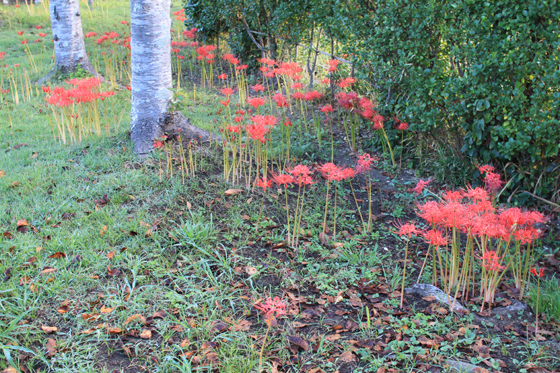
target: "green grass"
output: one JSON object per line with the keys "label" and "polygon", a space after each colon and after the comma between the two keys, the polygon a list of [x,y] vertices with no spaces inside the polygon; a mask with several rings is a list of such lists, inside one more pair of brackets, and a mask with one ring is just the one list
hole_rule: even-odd
{"label": "green grass", "polygon": [[[62,144],[53,137],[51,116],[44,105],[43,92],[18,105],[3,102],[0,111],[0,329],[0,369],[26,366],[30,371],[85,372],[137,371],[178,372],[208,371],[255,372],[266,325],[252,305],[266,293],[288,299],[290,294],[299,300],[292,301],[290,312],[268,335],[265,351],[265,369],[269,372],[274,364],[297,373],[315,367],[332,372],[346,364],[341,355],[351,349],[360,360],[354,371],[371,372],[385,365],[412,372],[422,349],[418,339],[448,334],[473,323],[472,317],[436,316],[414,309],[403,317],[392,316],[399,302],[387,294],[400,287],[401,265],[397,253],[405,247],[387,230],[393,219],[376,222],[374,233],[358,233],[359,219],[347,184],[339,188],[337,219],[339,233],[336,248],[320,244],[326,187],[324,183],[317,183],[306,194],[304,229],[306,239],[298,251],[280,245],[287,235],[284,193],[275,187],[266,196],[260,227],[255,227],[263,194],[246,190],[230,198],[223,193],[233,186],[221,179],[221,151],[214,146],[204,149],[204,170],[183,182],[179,171],[172,177],[160,177],[157,153],[142,162],[133,154],[129,135],[130,91],[116,87],[117,95],[112,98],[118,116],[103,118],[104,123],[118,128],[100,136],[91,135],[78,144]],[[38,23],[49,34],[47,14],[38,12],[31,18],[25,8],[0,8],[4,17],[0,29],[0,51],[6,51],[5,63],[30,68],[16,31],[34,32]],[[212,130],[221,98],[216,89],[197,89],[196,100],[187,82],[181,109],[195,125]],[[129,1],[121,1],[101,2],[96,1],[90,12],[81,1],[84,31],[102,32],[121,27],[120,21],[129,18]],[[465,351],[483,333],[470,332],[427,352],[429,364],[442,367],[447,357],[468,360],[472,356]],[[410,185],[396,185],[398,206],[376,190],[375,203],[399,218],[414,202],[405,191]],[[307,136],[296,136],[292,150],[304,163],[327,159]],[[370,297],[381,309],[375,317],[371,304],[360,306],[349,302],[350,294]],[[310,351],[295,351],[287,337],[299,335],[311,344]],[[380,285],[381,292],[358,294],[355,285],[357,281]],[[333,325],[355,323],[356,328],[333,340]],[[355,341],[382,343],[388,354],[379,354]],[[45,63],[40,71],[31,74],[31,81],[46,75],[52,66]],[[524,362],[540,355],[540,350],[528,348]],[[49,339],[56,341],[54,357],[46,348]],[[295,201],[298,190],[288,190],[290,201]],[[56,333],[47,334],[42,327],[57,327]],[[29,224],[23,229],[16,229],[22,218]],[[88,39],[87,48],[95,51],[95,41]],[[400,330],[406,340],[395,338]],[[151,338],[139,337],[150,330]],[[128,319],[135,314],[145,318]]]}
{"label": "green grass", "polygon": [[538,302],[538,310],[540,315],[544,315],[557,321],[560,321],[560,281],[558,278],[551,276],[552,277],[543,278],[540,282],[540,287],[538,288],[535,278],[529,289],[528,296],[530,300],[530,304],[533,310],[536,311],[537,305],[537,293],[539,293]]}

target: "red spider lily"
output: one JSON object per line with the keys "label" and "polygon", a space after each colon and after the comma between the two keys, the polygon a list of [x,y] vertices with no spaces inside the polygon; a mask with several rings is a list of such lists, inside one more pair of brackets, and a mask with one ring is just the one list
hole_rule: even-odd
{"label": "red spider lily", "polygon": [[533,267],[530,271],[534,276],[538,276],[540,278],[544,277],[544,269],[542,266],[538,272],[537,273],[537,268]]}
{"label": "red spider lily", "polygon": [[295,166],[290,170],[287,171],[292,175],[295,183],[299,185],[308,185],[312,183],[311,173],[311,169],[307,166],[303,165],[300,164]]}
{"label": "red spider lily", "polygon": [[336,59],[333,59],[329,61],[329,72],[335,72],[337,71],[337,67],[340,62]]}
{"label": "red spider lily", "polygon": [[374,125],[373,129],[379,130],[383,128],[383,126],[384,118],[380,115],[378,114],[373,117]]}
{"label": "red spider lily", "polygon": [[281,316],[286,315],[287,304],[281,301],[281,299],[275,296],[274,299],[267,297],[263,303],[261,300],[257,301],[254,305],[255,308],[264,313],[266,322],[269,327],[274,325],[276,322],[276,318]]}
{"label": "red spider lily", "polygon": [[323,165],[318,167],[317,169],[322,175],[326,180],[333,181],[341,181],[345,179],[347,175],[345,175],[342,168],[332,163],[326,163]]}
{"label": "red spider lily", "polygon": [[491,250],[484,252],[483,257],[479,257],[477,258],[482,260],[482,266],[488,271],[500,271],[504,269],[505,269],[505,267],[500,265],[503,259],[503,257],[501,258],[497,255],[495,251]]}
{"label": "red spider lily", "polygon": [[395,222],[394,221],[394,226],[398,229],[395,233],[401,236],[404,236],[410,239],[412,235],[415,235],[421,232],[421,231],[417,229],[415,225],[410,223],[403,224]]}
{"label": "red spider lily", "polygon": [[280,93],[276,93],[273,97],[272,99],[280,109],[287,106],[288,104],[286,98]]}
{"label": "red spider lily", "polygon": [[333,108],[332,105],[329,104],[325,106],[320,109],[321,111],[322,112],[326,114],[326,113],[333,112]]}
{"label": "red spider lily", "polygon": [[185,37],[190,39],[194,39],[196,38],[196,34],[198,30],[196,27],[191,28],[193,29],[183,31],[184,38]]}
{"label": "red spider lily", "polygon": [[268,116],[256,115],[251,118],[252,122],[259,124],[270,127],[274,127],[277,123],[277,119],[273,116]]}
{"label": "red spider lily", "polygon": [[314,91],[310,91],[305,94],[304,99],[308,101],[313,101],[322,97],[322,95],[320,92]]}
{"label": "red spider lily", "polygon": [[266,89],[265,88],[264,86],[260,84],[257,84],[253,86],[250,87],[257,92],[262,92]]}
{"label": "red spider lily", "polygon": [[301,92],[294,92],[291,97],[297,100],[300,100],[305,98],[304,94]]}
{"label": "red spider lily", "polygon": [[420,195],[426,186],[431,183],[432,180],[430,179],[425,181],[420,179],[415,188],[411,189],[418,195]]}
{"label": "red spider lily", "polygon": [[367,171],[371,170],[371,164],[378,159],[371,157],[371,155],[367,153],[364,153],[364,154],[358,157],[356,169],[356,173],[363,173]]}
{"label": "red spider lily", "polygon": [[247,100],[247,103],[251,106],[256,109],[261,106],[265,104],[266,100],[263,98],[251,98]]}
{"label": "red spider lily", "polygon": [[21,36],[22,34],[23,36],[24,31],[18,31],[17,34]]}
{"label": "red spider lily", "polygon": [[34,27],[37,29],[38,30],[42,28],[43,27],[39,25]]}
{"label": "red spider lily", "polygon": [[98,35],[97,34],[96,32],[90,32],[84,35],[85,38],[90,38]]}
{"label": "red spider lily", "polygon": [[249,125],[245,128],[248,134],[251,139],[260,141],[261,143],[265,143],[268,139],[265,137],[269,132],[270,131],[268,127],[261,124],[252,124],[254,125]]}
{"label": "red spider lily", "polygon": [[6,52],[0,52],[0,60],[2,60],[5,56]]}
{"label": "red spider lily", "polygon": [[303,89],[303,84],[298,82],[297,82],[292,85],[292,89],[297,90]]}
{"label": "red spider lily", "polygon": [[326,78],[324,79],[323,79],[321,83],[325,85],[330,85],[330,79]]}
{"label": "red spider lily", "polygon": [[441,231],[432,229],[422,234],[426,242],[433,246],[438,247],[443,246],[448,244],[448,242],[447,238],[443,235]]}
{"label": "red spider lily", "polygon": [[288,127],[292,127],[292,122],[288,119],[286,119],[283,123],[284,126]]}
{"label": "red spider lily", "polygon": [[235,133],[239,133],[240,129],[239,126],[228,126],[227,128],[229,132]]}
{"label": "red spider lily", "polygon": [[345,88],[349,87],[357,81],[355,78],[347,77],[349,78],[346,78],[337,83],[337,86],[344,89]]}
{"label": "red spider lily", "polygon": [[293,177],[291,175],[287,174],[277,174],[279,175],[274,175],[273,178],[274,182],[279,185],[285,185],[292,184],[294,181]]}
{"label": "red spider lily", "polygon": [[223,95],[228,96],[229,96],[235,92],[235,90],[231,88],[224,88],[220,90]]}
{"label": "red spider lily", "polygon": [[156,140],[154,140],[154,148],[156,148],[157,149],[162,147],[163,145],[163,141],[162,141],[158,139]]}
{"label": "red spider lily", "polygon": [[224,101],[220,101],[220,102],[224,107],[229,105],[230,101],[229,97],[228,99]]}
{"label": "red spider lily", "polygon": [[409,129],[409,125],[407,123],[403,122],[401,122],[401,124],[400,122],[396,128],[397,130],[401,131],[405,131]]}
{"label": "red spider lily", "polygon": [[21,44],[26,44],[29,42],[27,41],[29,40],[25,39],[21,41]]}
{"label": "red spider lily", "polygon": [[256,184],[259,187],[263,188],[263,192],[266,193],[267,189],[273,185],[274,180],[268,180],[266,176],[264,177],[259,179]]}
{"label": "red spider lily", "polygon": [[224,80],[228,78],[228,75],[224,73],[225,74],[222,74],[218,75],[218,79]]}
{"label": "red spider lily", "polygon": [[235,118],[234,116],[234,121],[237,123],[239,123],[243,121],[243,117],[241,116],[236,116]]}
{"label": "red spider lily", "polygon": [[48,34],[44,33],[39,33],[38,35],[41,37],[44,37]]}

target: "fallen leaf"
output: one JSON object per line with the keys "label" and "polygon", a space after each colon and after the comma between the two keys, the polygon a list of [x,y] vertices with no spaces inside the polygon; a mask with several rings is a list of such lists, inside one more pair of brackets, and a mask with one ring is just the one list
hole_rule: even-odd
{"label": "fallen leaf", "polygon": [[9,185],[10,188],[14,188],[20,185],[20,182],[19,181],[15,181]]}
{"label": "fallen leaf", "polygon": [[6,175],[4,171],[2,170],[0,170],[0,177],[4,177]]}
{"label": "fallen leaf", "polygon": [[105,225],[105,227],[104,225],[100,231],[100,235],[102,238],[105,234],[107,230],[107,225]]}
{"label": "fallen leaf", "polygon": [[131,322],[137,319],[139,319],[143,325],[144,324],[146,323],[146,318],[143,316],[139,314],[135,314],[130,316],[125,320],[124,325],[126,325]]}
{"label": "fallen leaf", "polygon": [[56,272],[58,270],[52,267],[48,267],[48,266],[46,267],[38,274],[43,275]]}
{"label": "fallen leaf", "polygon": [[231,327],[230,328],[231,331],[249,331],[252,324],[250,321],[243,319],[236,324]]}
{"label": "fallen leaf", "polygon": [[303,339],[300,337],[296,335],[294,335],[288,337],[289,342],[301,348],[305,351],[307,351],[309,350],[309,346],[307,342]]}
{"label": "fallen leaf", "polygon": [[239,194],[243,192],[243,190],[241,189],[229,189],[224,192],[224,193],[226,196],[230,196]]}
{"label": "fallen leaf", "polygon": [[[18,373],[18,371],[13,367],[11,366],[7,368],[2,371],[2,373]],[[0,174],[0,176],[4,176],[2,175]],[[2,172],[1,170],[0,172]]]}
{"label": "fallen leaf", "polygon": [[116,252],[117,251],[112,250],[114,251],[112,251],[107,254],[106,253],[106,257],[109,259],[112,259],[114,256]]}
{"label": "fallen leaf", "polygon": [[108,275],[111,276],[117,276],[121,273],[120,270],[119,270],[115,268],[111,269],[111,268],[109,265],[107,268]]}
{"label": "fallen leaf", "polygon": [[56,348],[55,348],[57,345],[56,341],[53,339],[49,338],[47,341],[46,345],[46,349],[48,353],[47,355],[50,356],[54,356],[57,352]]}
{"label": "fallen leaf", "polygon": [[27,221],[25,219],[21,219],[17,221],[16,226],[18,227],[23,226],[27,226],[29,225]]}
{"label": "fallen leaf", "polygon": [[152,336],[152,332],[149,330],[144,330],[140,335],[141,338],[144,339],[150,339]]}
{"label": "fallen leaf", "polygon": [[49,334],[55,332],[57,332],[58,328],[57,327],[53,327],[42,325],[41,328],[45,333]]}
{"label": "fallen leaf", "polygon": [[337,340],[341,338],[340,334],[332,334],[334,335],[329,335],[325,337],[326,340],[331,342]]}
{"label": "fallen leaf", "polygon": [[57,252],[49,256],[47,257],[49,258],[58,259],[65,258],[66,256],[66,254],[62,252]]}
{"label": "fallen leaf", "polygon": [[69,310],[69,301],[67,300],[65,301],[64,301],[58,309],[57,312],[63,314],[68,312]]}
{"label": "fallen leaf", "polygon": [[254,267],[246,266],[244,269],[247,274],[251,276],[257,274],[258,272],[256,268]]}
{"label": "fallen leaf", "polygon": [[122,329],[120,328],[109,328],[108,331],[110,334],[120,334],[122,333]]}
{"label": "fallen leaf", "polygon": [[187,201],[186,204],[187,208],[190,210],[192,207],[191,203]]}
{"label": "fallen leaf", "polygon": [[432,295],[428,296],[422,297],[423,300],[430,302],[432,302],[436,300],[436,297],[434,296],[430,296]]}
{"label": "fallen leaf", "polygon": [[116,308],[114,307],[108,307],[102,306],[100,310],[100,313],[105,314],[110,313]]}
{"label": "fallen leaf", "polygon": [[157,319],[155,318],[160,318],[162,319],[167,316],[167,314],[164,310],[160,310],[160,311],[155,312],[152,317],[152,318]]}
{"label": "fallen leaf", "polygon": [[350,362],[355,360],[356,359],[354,354],[349,350],[344,352],[340,355],[340,359],[346,362]]}
{"label": "fallen leaf", "polygon": [[150,229],[148,229],[145,234],[145,238],[150,238],[152,235],[152,230]]}

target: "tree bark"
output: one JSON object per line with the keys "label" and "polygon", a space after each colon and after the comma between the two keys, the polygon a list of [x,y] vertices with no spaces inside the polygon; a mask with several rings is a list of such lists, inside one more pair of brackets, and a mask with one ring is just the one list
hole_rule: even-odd
{"label": "tree bark", "polygon": [[81,19],[81,15],[78,0],[51,0],[49,5],[55,50],[56,60],[55,69],[65,74],[75,71],[79,67],[93,75],[98,76],[96,72],[89,61],[85,48]]}
{"label": "tree bark", "polygon": [[205,141],[210,139],[211,134],[190,124],[188,120],[180,112],[168,113],[167,109],[172,95],[170,90],[172,86],[171,59],[171,36],[170,32],[171,24],[170,10],[171,0],[131,0],[131,61],[132,79],[131,83],[132,97],[131,120],[131,138],[134,144],[134,150],[140,155],[145,155],[153,149],[154,140],[166,133],[173,136],[180,132],[183,140],[190,138]]}

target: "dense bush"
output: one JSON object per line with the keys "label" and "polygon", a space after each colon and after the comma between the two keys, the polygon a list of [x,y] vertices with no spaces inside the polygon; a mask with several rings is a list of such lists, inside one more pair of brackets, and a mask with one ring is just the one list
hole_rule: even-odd
{"label": "dense bush", "polygon": [[[363,78],[375,90],[382,114],[388,118],[398,114],[410,122],[417,148],[434,149],[434,143],[442,154],[459,159],[463,164],[490,163],[505,169],[509,183],[506,195],[516,191],[516,198],[528,198],[527,191],[555,201],[560,201],[560,116],[560,3],[552,0],[503,0],[484,2],[474,0],[439,2],[401,0],[353,1],[323,0],[267,0],[259,1],[223,0],[215,1],[202,0],[186,7],[190,22],[201,28],[202,34],[211,37],[218,31],[214,25],[220,24],[220,32],[227,33],[236,52],[246,56],[255,55],[254,44],[248,37],[247,26],[255,31],[296,42],[308,37],[312,30],[322,29],[353,56],[357,76]],[[268,50],[277,52],[279,41],[273,37],[263,42]],[[473,176],[470,171],[463,176]]]}

